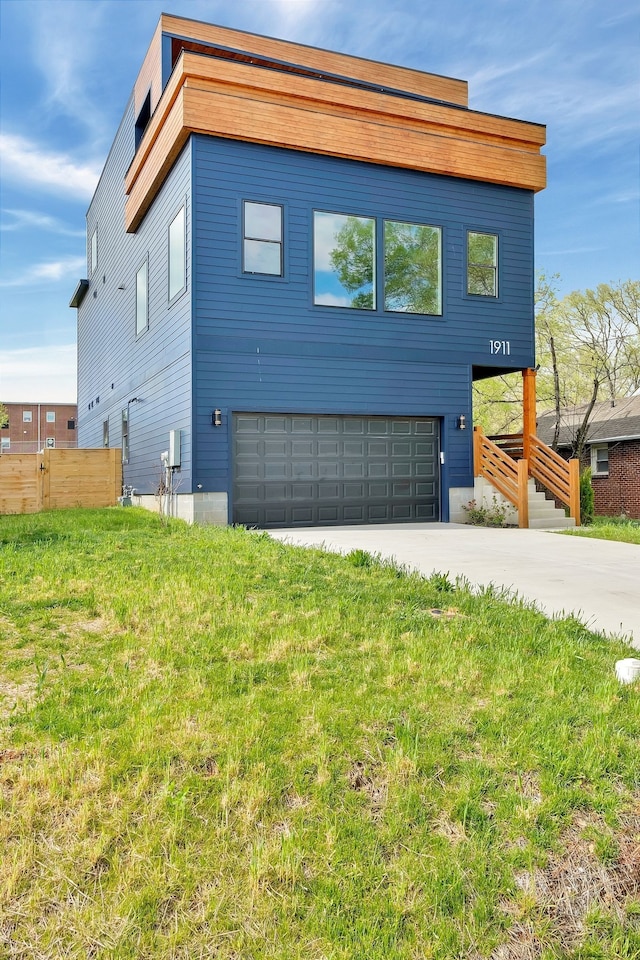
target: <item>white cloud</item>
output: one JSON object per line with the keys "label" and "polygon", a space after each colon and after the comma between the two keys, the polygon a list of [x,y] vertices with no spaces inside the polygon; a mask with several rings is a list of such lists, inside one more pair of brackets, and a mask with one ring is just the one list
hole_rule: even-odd
{"label": "white cloud", "polygon": [[12,350],[3,350],[0,354],[0,402],[29,402],[33,403],[58,402],[75,402],[77,390],[76,381],[76,344],[64,344]]}
{"label": "white cloud", "polygon": [[53,189],[71,194],[75,197],[92,198],[100,173],[99,169],[88,164],[79,165],[66,155],[47,150],[21,136],[8,134],[0,134],[0,154],[5,178],[36,185],[46,189]]}
{"label": "white cloud", "polygon": [[66,277],[76,275],[86,269],[86,257],[68,257],[61,260],[44,262],[30,266],[20,274],[7,280],[0,281],[0,287],[18,287],[46,283],[54,283]]}
{"label": "white cloud", "polygon": [[64,236],[85,237],[85,231],[70,228],[54,217],[39,213],[17,209],[4,209],[3,214],[12,218],[10,222],[3,222],[0,228],[3,232],[19,231],[23,229],[33,229],[46,231]]}

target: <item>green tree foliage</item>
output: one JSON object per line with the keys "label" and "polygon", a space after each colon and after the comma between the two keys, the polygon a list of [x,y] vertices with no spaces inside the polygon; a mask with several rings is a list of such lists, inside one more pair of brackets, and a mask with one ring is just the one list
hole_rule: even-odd
{"label": "green tree foliage", "polygon": [[[556,410],[556,437],[560,427],[562,410],[567,407],[588,404],[583,422],[576,428],[572,454],[579,456],[588,436],[589,417],[595,401],[630,396],[640,387],[640,282],[630,280],[613,284],[601,284],[594,290],[576,291],[558,300],[556,293],[558,278],[541,275],[536,290],[536,353],[539,369],[537,380],[538,411]],[[474,389],[475,423],[481,423],[488,433],[518,432],[522,425],[522,390],[520,373],[479,382]]]}
{"label": "green tree foliage", "polygon": [[594,517],[594,493],[591,481],[591,469],[587,468],[580,474],[580,516],[582,525],[589,525],[593,523]]}
{"label": "green tree foliage", "polygon": [[[386,310],[436,315],[441,312],[440,246],[440,229],[430,226],[391,221],[386,221],[384,228],[384,304]],[[351,307],[370,309],[374,306],[374,229],[372,221],[350,216],[336,233],[335,244],[330,254],[331,265],[344,289],[352,295]]]}
{"label": "green tree foliage", "polygon": [[8,423],[8,413],[6,408],[4,404],[0,403],[0,429]]}
{"label": "green tree foliage", "polygon": [[344,288],[352,295],[351,307],[371,310],[374,306],[374,246],[375,238],[373,221],[364,218],[348,217],[344,224],[336,234],[335,239],[336,243],[330,254],[330,262]]}

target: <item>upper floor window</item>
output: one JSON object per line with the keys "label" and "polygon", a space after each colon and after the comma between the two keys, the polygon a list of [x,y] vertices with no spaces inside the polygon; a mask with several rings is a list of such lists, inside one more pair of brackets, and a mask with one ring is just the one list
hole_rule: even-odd
{"label": "upper floor window", "polygon": [[98,261],[97,234],[97,226],[91,235],[90,248],[90,273],[93,274],[97,267]]}
{"label": "upper floor window", "polygon": [[441,267],[441,231],[439,227],[394,221],[384,221],[384,308],[388,311],[438,315],[442,313]]}
{"label": "upper floor window", "polygon": [[[129,412],[128,407],[122,408],[121,417],[122,456],[122,463],[128,463],[130,450],[129,447]],[[107,431],[108,429],[108,421],[107,423]],[[103,432],[104,430],[104,423],[103,425]],[[103,434],[103,441],[104,439],[104,432]]]}
{"label": "upper floor window", "polygon": [[109,419],[103,421],[103,448],[109,448]]}
{"label": "upper floor window", "polygon": [[493,297],[498,297],[498,236],[493,234],[469,231],[467,235],[467,291],[469,295]]}
{"label": "upper floor window", "polygon": [[281,205],[244,201],[243,208],[243,272],[247,273],[283,276],[283,211]]}
{"label": "upper floor window", "polygon": [[375,219],[371,218],[323,212],[314,212],[314,304],[372,310],[376,308],[375,281]]}
{"label": "upper floor window", "polygon": [[591,447],[591,468],[593,476],[609,476],[609,451],[608,444],[604,444],[593,444]]}
{"label": "upper floor window", "polygon": [[46,414],[46,422],[49,423],[55,423],[56,421],[56,415],[55,411],[47,411]]}
{"label": "upper floor window", "polygon": [[148,327],[148,262],[146,259],[138,270],[136,276],[136,335],[142,333]]}
{"label": "upper floor window", "polygon": [[71,431],[75,430],[76,428],[76,424],[75,419],[69,419],[67,422],[67,429]]}
{"label": "upper floor window", "polygon": [[24,410],[22,415],[23,423],[32,423],[32,411],[28,411]]}
{"label": "upper floor window", "polygon": [[185,229],[186,223],[184,206],[183,205],[172,221],[169,227],[169,251],[168,258],[169,268],[168,298],[170,302],[186,288],[186,234]]}

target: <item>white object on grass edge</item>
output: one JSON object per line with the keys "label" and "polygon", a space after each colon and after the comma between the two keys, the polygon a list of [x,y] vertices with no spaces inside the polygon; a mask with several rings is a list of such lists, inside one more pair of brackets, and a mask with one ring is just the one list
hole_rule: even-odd
{"label": "white object on grass edge", "polygon": [[615,663],[615,671],[617,679],[622,683],[626,684],[631,683],[640,678],[640,659],[634,658],[621,659]]}

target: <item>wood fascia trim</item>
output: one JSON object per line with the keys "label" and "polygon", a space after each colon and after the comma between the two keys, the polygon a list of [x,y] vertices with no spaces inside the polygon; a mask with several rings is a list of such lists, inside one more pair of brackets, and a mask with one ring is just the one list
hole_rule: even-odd
{"label": "wood fascia trim", "polygon": [[160,20],[162,32],[182,39],[217,45],[251,54],[259,55],[321,71],[329,72],[365,82],[389,86],[427,97],[458,104],[464,107],[468,106],[468,85],[467,81],[367,59],[284,40],[241,31],[163,13]]}

